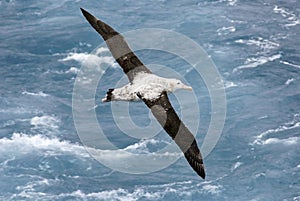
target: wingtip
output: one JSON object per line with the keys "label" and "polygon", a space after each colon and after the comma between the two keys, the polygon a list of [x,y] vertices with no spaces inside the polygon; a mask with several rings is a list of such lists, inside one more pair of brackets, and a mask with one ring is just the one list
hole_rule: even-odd
{"label": "wingtip", "polygon": [[81,12],[84,14],[86,11],[86,10],[80,7]]}
{"label": "wingtip", "polygon": [[198,169],[197,174],[203,179],[205,179],[206,176],[205,171],[204,165],[200,165],[202,166]]}
{"label": "wingtip", "polygon": [[81,7],[80,8],[81,12],[83,13],[88,12],[86,10]]}
{"label": "wingtip", "polygon": [[87,18],[92,15],[87,11],[84,9],[80,7],[80,9],[85,18]]}
{"label": "wingtip", "polygon": [[196,162],[197,163],[190,163],[191,166],[198,175],[199,176],[203,179],[205,179],[206,175],[205,173],[205,169],[203,164],[200,164]]}
{"label": "wingtip", "polygon": [[194,149],[193,151],[191,148],[186,152],[184,154],[188,162],[193,169],[201,178],[205,179],[206,175],[205,174],[205,169],[202,158],[200,152],[197,154],[193,153]]}
{"label": "wingtip", "polygon": [[203,179],[205,179],[206,175],[205,173],[205,169],[203,164],[196,163],[192,165],[192,167],[197,174]]}

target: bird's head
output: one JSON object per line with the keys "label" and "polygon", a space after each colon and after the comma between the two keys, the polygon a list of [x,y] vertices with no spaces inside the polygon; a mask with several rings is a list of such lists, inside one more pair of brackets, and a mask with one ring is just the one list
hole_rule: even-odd
{"label": "bird's head", "polygon": [[178,89],[183,89],[187,90],[192,91],[192,87],[186,85],[181,82],[180,80],[176,79],[171,79],[170,86],[171,91],[174,91]]}

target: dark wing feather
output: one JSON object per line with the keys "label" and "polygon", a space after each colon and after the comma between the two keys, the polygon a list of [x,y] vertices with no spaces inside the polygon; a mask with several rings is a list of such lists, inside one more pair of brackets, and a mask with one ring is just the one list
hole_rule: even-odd
{"label": "dark wing feather", "polygon": [[[151,110],[153,114],[166,131],[172,138],[180,148],[184,154],[188,162],[191,166],[197,173],[200,176],[204,179],[205,177],[205,172],[202,157],[198,147],[195,139],[193,135],[178,117],[169,100],[166,92],[163,92],[159,98],[155,100],[151,100],[143,99],[143,97],[139,96]],[[112,28],[108,25],[96,18],[85,10],[81,8],[82,13],[95,30],[101,35],[106,42],[113,56],[117,61],[127,75],[131,83],[136,73],[141,72],[151,73],[151,71],[143,65],[143,64],[138,58],[132,51],[122,36]]]}
{"label": "dark wing feather", "polygon": [[151,110],[153,114],[164,129],[172,138],[180,148],[191,167],[195,170],[200,177],[205,178],[205,171],[202,156],[198,147],[195,139],[193,135],[179,118],[171,104],[169,100],[166,92],[163,92],[159,98],[155,100],[150,100],[144,99],[139,94],[139,96]]}
{"label": "dark wing feather", "polygon": [[144,65],[139,59],[132,51],[121,34],[120,34],[111,27],[105,23],[95,17],[85,10],[81,8],[81,10],[83,14],[87,20],[91,25],[102,37],[105,41],[113,56],[122,68],[124,72],[128,77],[131,83],[136,73],[140,72],[151,73],[151,71],[146,67]]}

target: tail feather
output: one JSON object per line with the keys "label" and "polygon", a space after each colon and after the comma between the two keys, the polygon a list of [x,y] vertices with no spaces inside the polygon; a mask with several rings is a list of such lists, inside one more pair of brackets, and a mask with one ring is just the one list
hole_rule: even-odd
{"label": "tail feather", "polygon": [[113,93],[111,93],[115,90],[113,89],[109,89],[106,94],[105,98],[102,99],[102,102],[108,102],[112,101],[113,97]]}

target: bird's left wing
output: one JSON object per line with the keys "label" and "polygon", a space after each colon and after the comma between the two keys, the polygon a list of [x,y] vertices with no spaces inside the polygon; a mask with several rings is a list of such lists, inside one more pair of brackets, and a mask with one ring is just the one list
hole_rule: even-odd
{"label": "bird's left wing", "polygon": [[153,100],[144,99],[141,95],[137,94],[145,103],[151,110],[151,111],[155,117],[164,129],[171,137],[179,147],[184,154],[185,157],[190,165],[198,175],[204,179],[205,177],[205,171],[202,156],[198,147],[195,139],[193,135],[180,119],[176,113],[169,100],[166,92],[164,91],[157,99]]}
{"label": "bird's left wing", "polygon": [[131,83],[136,73],[143,72],[147,73],[151,73],[151,72],[139,59],[133,52],[130,48],[121,34],[120,34],[111,27],[102,21],[98,19],[91,14],[85,10],[81,8],[81,10],[83,14],[87,20],[91,25],[102,37],[105,41],[113,56],[122,68],[124,72],[128,77]]}

